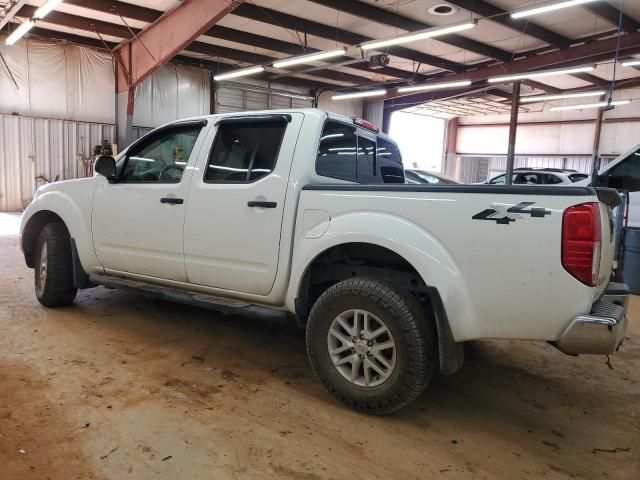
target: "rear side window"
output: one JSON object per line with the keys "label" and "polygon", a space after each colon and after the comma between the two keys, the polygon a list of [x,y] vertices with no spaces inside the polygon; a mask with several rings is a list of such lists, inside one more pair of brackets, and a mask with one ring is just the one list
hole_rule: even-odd
{"label": "rear side window", "polygon": [[255,181],[269,174],[274,169],[286,127],[285,123],[258,123],[224,124],[219,125],[215,141],[211,152],[204,179],[207,183],[247,183]]}
{"label": "rear side window", "polygon": [[356,153],[357,147],[356,130],[355,128],[339,122],[333,121],[327,121],[322,132],[316,163],[316,172],[320,175],[333,178],[356,182]]}
{"label": "rear side window", "polygon": [[321,137],[316,163],[316,172],[320,175],[365,184],[388,183],[404,183],[404,173],[400,151],[395,144],[381,137],[367,136],[368,132],[358,133],[355,127],[337,121],[329,120],[325,124]]}
{"label": "rear side window", "polygon": [[382,181],[376,170],[376,142],[368,138],[358,135],[357,144],[357,169],[356,174],[358,183],[368,184],[373,183],[381,183]]}
{"label": "rear side window", "polygon": [[377,149],[376,147],[377,163],[383,183],[405,183],[404,172],[401,154],[397,145],[381,137],[377,137]]}

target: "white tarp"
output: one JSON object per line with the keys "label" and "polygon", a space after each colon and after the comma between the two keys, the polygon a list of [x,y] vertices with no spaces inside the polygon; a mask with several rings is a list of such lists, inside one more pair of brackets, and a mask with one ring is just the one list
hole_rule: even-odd
{"label": "white tarp", "polygon": [[[32,38],[25,38],[10,46],[5,45],[4,36],[0,35],[0,50],[8,65],[9,71],[0,60],[0,113],[17,113],[23,115],[105,123],[115,123],[114,78],[112,60],[110,54],[61,42],[43,41]],[[11,73],[15,79],[17,88],[11,77]]]}
{"label": "white tarp", "polygon": [[163,66],[146,79],[136,88],[135,97],[135,106],[133,120],[133,125],[139,127],[155,127],[174,120],[184,118],[209,114],[210,106],[210,72],[206,69],[168,64]]}

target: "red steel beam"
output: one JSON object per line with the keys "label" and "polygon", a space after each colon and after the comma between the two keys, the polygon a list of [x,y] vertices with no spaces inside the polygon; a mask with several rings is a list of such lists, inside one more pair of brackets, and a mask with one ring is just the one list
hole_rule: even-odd
{"label": "red steel beam", "polygon": [[181,6],[163,16],[139,34],[117,48],[115,52],[119,59],[119,63],[127,68],[126,72],[119,67],[116,79],[116,89],[118,93],[125,92],[138,84],[192,43],[197,37],[201,35],[241,4],[245,0],[185,0]]}

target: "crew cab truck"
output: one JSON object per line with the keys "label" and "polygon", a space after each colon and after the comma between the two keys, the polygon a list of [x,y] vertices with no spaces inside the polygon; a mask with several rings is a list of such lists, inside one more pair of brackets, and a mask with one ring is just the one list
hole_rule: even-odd
{"label": "crew cab truck", "polygon": [[308,357],[318,378],[336,398],[355,409],[372,414],[389,414],[412,402],[425,388],[436,371],[451,374],[462,366],[464,342],[476,339],[523,339],[550,342],[567,354],[611,354],[622,344],[626,327],[626,286],[610,283],[614,247],[610,210],[620,199],[615,190],[586,187],[459,185],[404,185],[402,161],[396,144],[367,123],[312,109],[214,115],[171,123],[148,133],[114,158],[99,157],[93,178],[65,181],[42,186],[22,217],[20,244],[28,266],[35,269],[35,296],[47,308],[71,304],[78,289],[99,285],[133,289],[175,300],[230,309],[267,311],[294,315],[305,328]]}

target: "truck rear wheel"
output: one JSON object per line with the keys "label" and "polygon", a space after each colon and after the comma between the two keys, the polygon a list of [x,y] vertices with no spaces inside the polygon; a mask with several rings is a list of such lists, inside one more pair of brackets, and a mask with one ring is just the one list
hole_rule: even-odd
{"label": "truck rear wheel", "polygon": [[50,223],[45,226],[40,233],[36,246],[35,267],[35,283],[36,297],[41,304],[48,307],[54,307],[72,304],[77,292],[73,280],[73,269],[70,236],[63,223]]}
{"label": "truck rear wheel", "polygon": [[311,365],[316,375],[333,396],[351,408],[368,414],[383,415],[394,413],[411,402],[426,388],[436,368],[437,354],[435,327],[422,307],[414,297],[389,283],[375,279],[353,278],[335,284],[323,293],[313,306],[306,329],[306,346]]}

